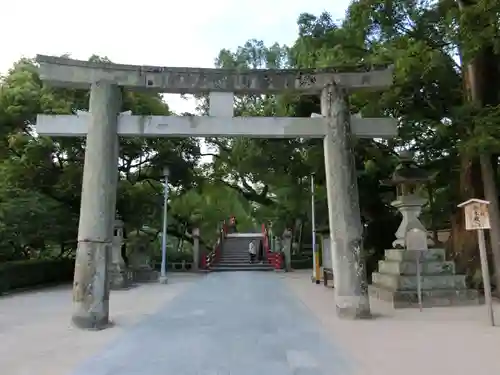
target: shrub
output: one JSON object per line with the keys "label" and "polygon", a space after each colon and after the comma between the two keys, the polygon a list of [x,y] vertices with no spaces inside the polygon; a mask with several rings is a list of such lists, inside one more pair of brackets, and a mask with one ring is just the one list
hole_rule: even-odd
{"label": "shrub", "polygon": [[[188,252],[168,252],[167,255],[167,264],[176,263],[182,263],[182,261],[189,262],[187,263],[192,263],[193,261],[193,254]],[[154,263],[159,267],[161,263],[161,255],[155,255],[153,258]]]}
{"label": "shrub", "polygon": [[312,269],[313,267],[313,259],[311,258],[304,258],[296,259],[292,258],[291,263],[292,270],[293,269]]}
{"label": "shrub", "polygon": [[15,261],[0,263],[0,294],[11,290],[55,283],[72,282],[74,271],[74,259],[63,258],[55,260],[51,259],[35,260],[29,260]]}

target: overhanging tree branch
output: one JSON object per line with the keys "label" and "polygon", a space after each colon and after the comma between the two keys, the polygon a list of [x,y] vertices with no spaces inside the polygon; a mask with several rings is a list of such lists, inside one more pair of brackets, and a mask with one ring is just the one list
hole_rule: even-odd
{"label": "overhanging tree branch", "polygon": [[267,193],[268,189],[264,188],[263,192],[259,194],[255,190],[247,191],[236,185],[231,184],[223,180],[220,180],[221,183],[232,189],[236,191],[240,194],[246,199],[266,206],[271,206],[275,204],[274,201],[267,197]]}

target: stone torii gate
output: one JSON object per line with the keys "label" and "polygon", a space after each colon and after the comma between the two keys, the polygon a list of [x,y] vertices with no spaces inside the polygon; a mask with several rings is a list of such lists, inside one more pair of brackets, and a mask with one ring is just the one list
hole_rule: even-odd
{"label": "stone torii gate", "polygon": [[[219,69],[175,68],[98,63],[56,57],[37,55],[41,80],[55,86],[90,89],[89,112],[72,115],[38,115],[36,128],[37,134],[51,136],[86,136],[86,147],[76,261],[73,289],[73,313],[72,320],[77,327],[87,329],[103,329],[109,324],[109,285],[107,265],[111,250],[115,215],[119,142],[118,136],[173,137],[187,137],[236,136],[278,138],[323,138],[325,159],[331,249],[335,279],[335,297],[338,316],[350,318],[370,317],[370,312],[364,263],[361,258],[362,234],[356,173],[351,146],[351,135],[366,138],[389,138],[396,135],[396,123],[394,119],[354,118],[349,114],[348,90],[386,88],[392,84],[392,69],[337,74],[334,69],[306,70],[253,70],[243,71]],[[233,94],[254,94],[279,93],[292,90],[305,94],[321,94],[321,116],[312,118],[256,117],[233,117]],[[135,116],[128,113],[120,113],[122,89],[185,94],[209,93],[210,105],[209,116]]]}

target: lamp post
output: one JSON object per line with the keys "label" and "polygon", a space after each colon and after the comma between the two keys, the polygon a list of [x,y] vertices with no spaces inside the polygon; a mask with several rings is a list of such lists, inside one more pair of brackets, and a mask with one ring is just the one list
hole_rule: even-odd
{"label": "lamp post", "polygon": [[316,244],[315,211],[315,190],[314,173],[310,174],[311,194],[311,215],[312,237],[313,263],[313,272],[312,281],[318,284],[320,283],[319,266],[319,255],[318,250]]}
{"label": "lamp post", "polygon": [[162,251],[161,272],[159,282],[165,285],[168,281],[166,271],[166,262],[167,262],[166,258],[167,236],[167,216],[168,208],[167,204],[168,200],[168,186],[169,168],[165,166],[163,170],[164,180],[164,196],[163,219],[162,244]]}

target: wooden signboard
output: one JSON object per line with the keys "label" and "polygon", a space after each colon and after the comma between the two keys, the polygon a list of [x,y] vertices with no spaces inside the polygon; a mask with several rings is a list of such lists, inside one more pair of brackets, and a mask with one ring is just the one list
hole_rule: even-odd
{"label": "wooden signboard", "polygon": [[488,311],[488,315],[490,323],[493,327],[495,325],[492,301],[491,286],[485,240],[484,229],[491,229],[488,210],[489,201],[477,199],[471,199],[458,205],[459,208],[464,208],[465,218],[466,230],[476,230],[478,237],[478,241],[480,253],[481,267],[483,280],[485,300]]}
{"label": "wooden signboard", "polygon": [[457,207],[463,207],[465,215],[465,222],[466,230],[491,229],[488,210],[489,201],[482,200],[476,199],[471,199],[467,201],[462,203]]}

